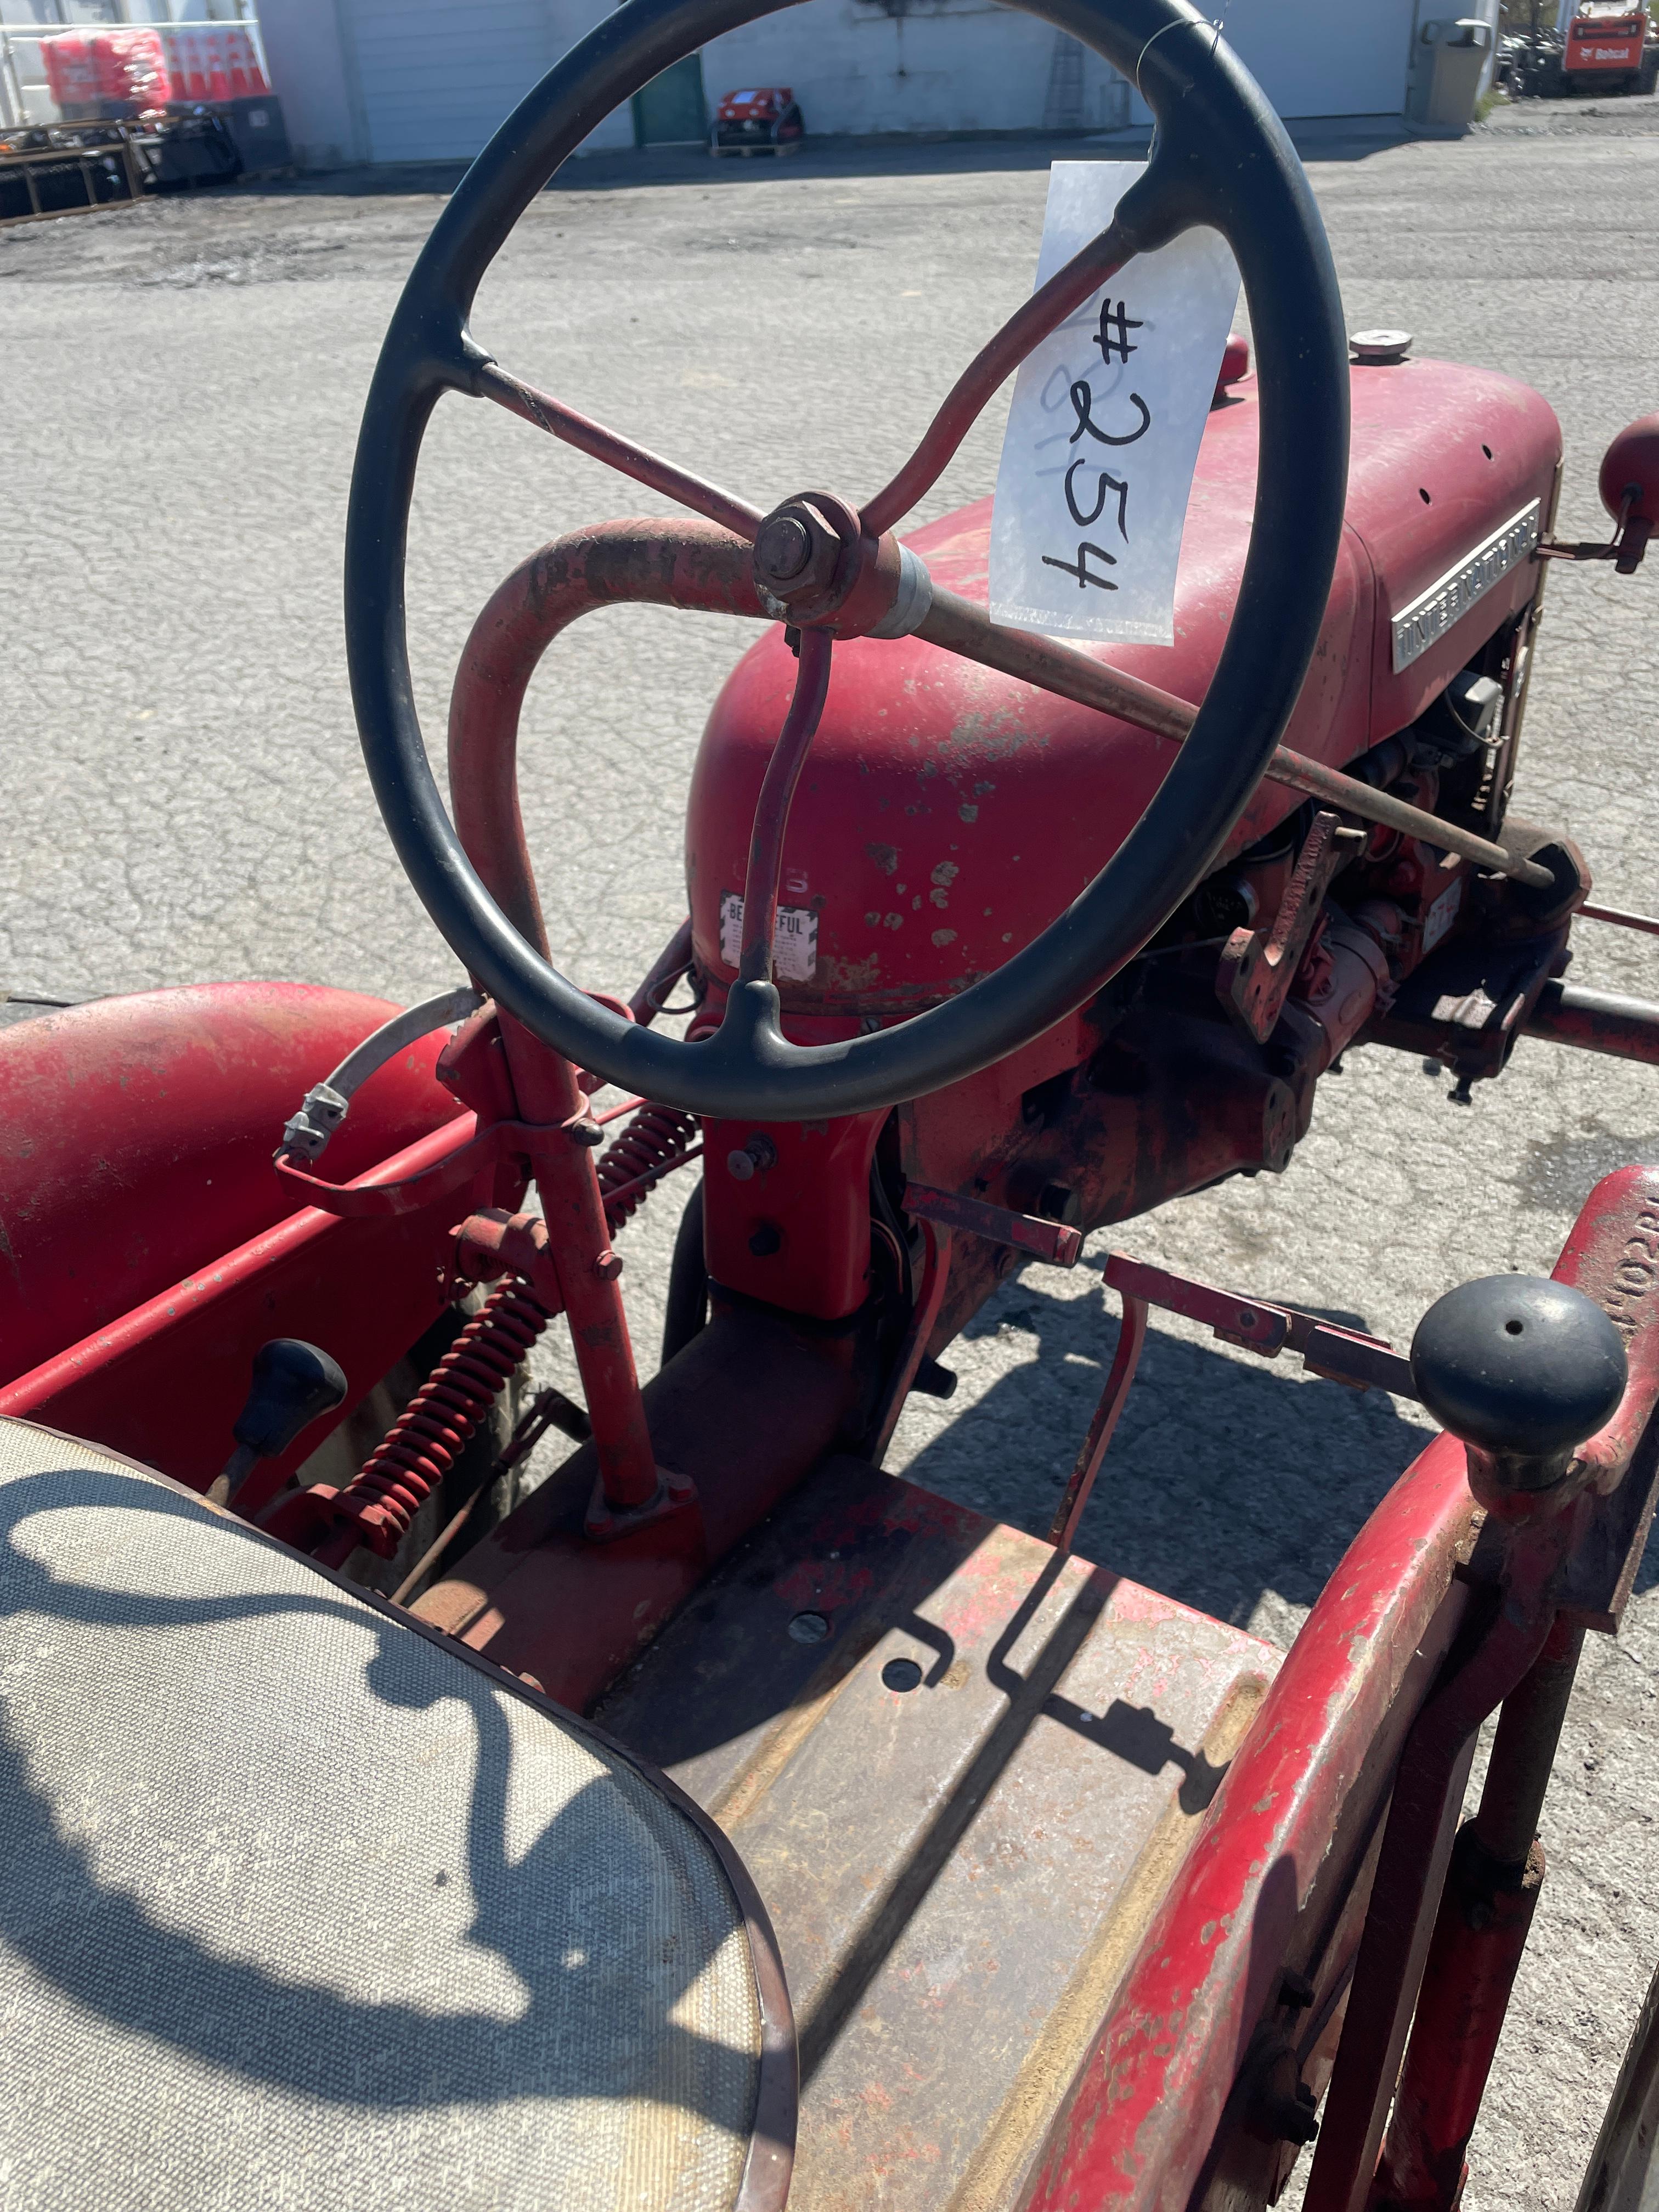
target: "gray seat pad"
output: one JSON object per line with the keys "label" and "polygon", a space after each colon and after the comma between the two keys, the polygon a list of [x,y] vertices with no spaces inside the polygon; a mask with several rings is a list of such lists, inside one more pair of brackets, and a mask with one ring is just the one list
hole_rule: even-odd
{"label": "gray seat pad", "polygon": [[787,2149],[749,2156],[757,2108],[777,2110],[778,2005],[758,1994],[752,1907],[713,1833],[680,1796],[597,1735],[159,1477],[23,1423],[1,1421],[0,1443],[0,2206],[12,2208],[356,2208],[645,2212],[776,2203],[787,2180]]}

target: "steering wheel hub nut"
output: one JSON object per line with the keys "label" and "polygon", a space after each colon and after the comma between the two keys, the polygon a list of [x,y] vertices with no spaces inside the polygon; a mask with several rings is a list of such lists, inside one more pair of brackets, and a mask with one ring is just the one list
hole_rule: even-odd
{"label": "steering wheel hub nut", "polygon": [[[839,639],[878,633],[900,635],[924,617],[932,593],[918,599],[915,580],[921,564],[902,551],[890,532],[878,539],[864,530],[855,509],[833,495],[812,491],[787,500],[764,520],[755,538],[752,572],[758,599],[766,614],[795,626],[827,629]],[[915,618],[896,629],[890,626],[902,597],[915,602]]]}
{"label": "steering wheel hub nut", "polygon": [[861,548],[857,518],[841,501],[810,495],[788,500],[765,519],[755,538],[753,572],[758,597],[765,611],[777,619],[819,627],[839,611],[857,580]]}
{"label": "steering wheel hub nut", "polygon": [[800,515],[785,510],[767,520],[757,536],[754,549],[756,577],[767,579],[775,590],[800,580],[813,558],[814,534],[808,521]]}

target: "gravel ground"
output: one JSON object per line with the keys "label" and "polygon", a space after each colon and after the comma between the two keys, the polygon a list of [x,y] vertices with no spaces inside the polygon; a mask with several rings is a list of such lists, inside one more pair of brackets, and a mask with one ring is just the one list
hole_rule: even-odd
{"label": "gravel ground", "polygon": [[[354,428],[383,325],[448,179],[411,173],[239,191],[0,234],[0,388],[6,393],[9,586],[0,709],[13,736],[0,915],[0,987],[52,997],[243,975],[327,980],[410,1000],[453,981],[455,967],[401,880],[369,801],[351,727],[338,613],[340,546]],[[949,376],[1030,287],[1049,158],[1090,149],[1010,144],[812,150],[777,167],[607,157],[538,201],[485,284],[476,327],[509,365],[763,503],[803,482],[872,487],[908,449]],[[1659,118],[1651,101],[1508,110],[1462,143],[1309,143],[1352,325],[1404,325],[1424,349],[1524,376],[1556,406],[1566,434],[1565,535],[1600,535],[1595,469],[1612,432],[1654,403]],[[1404,1341],[1425,1304],[1457,1279],[1510,1268],[1546,1271],[1596,1176],[1659,1147],[1659,1102],[1644,1072],[1532,1044],[1466,1109],[1413,1060],[1352,1053],[1288,1172],[1192,1198],[1118,1233],[1144,1257],[1327,1310]],[[1250,1363],[1162,1320],[1083,1533],[1084,1550],[1216,1614],[1285,1644],[1361,1520],[1419,1444],[1416,1415]],[[1659,1666],[1659,1562],[1650,1557],[1621,1640],[1589,1649],[1544,1826],[1552,1871],[1474,2154],[1468,2212],[1569,2208],[1659,1942],[1652,1710]],[[630,610],[580,626],[532,700],[525,803],[555,947],[593,988],[629,988],[684,910],[678,830],[686,775],[706,706],[743,640],[715,623]],[[1517,803],[1581,841],[1608,901],[1650,911],[1659,706],[1655,581],[1594,568],[1554,577]],[[937,1489],[1033,1528],[1045,1525],[1112,1346],[1096,1259],[1068,1278],[1035,1270],[1009,1285],[957,1347],[958,1395],[908,1413],[890,1462]],[[447,404],[430,435],[413,528],[410,594],[421,698],[432,731],[470,619],[501,574],[546,537],[653,502],[492,410]],[[1585,925],[1576,974],[1601,987],[1659,993],[1659,945]],[[642,1346],[654,1345],[673,1206],[662,1203],[628,1231],[630,1293]],[[927,505],[931,515],[989,487],[1001,423],[994,408]]]}

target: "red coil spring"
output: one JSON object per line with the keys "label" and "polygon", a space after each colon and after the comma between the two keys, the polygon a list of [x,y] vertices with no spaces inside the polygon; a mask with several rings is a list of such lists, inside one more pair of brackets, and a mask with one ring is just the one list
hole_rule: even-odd
{"label": "red coil spring", "polygon": [[647,1103],[630,1119],[623,1132],[605,1149],[599,1160],[597,1171],[602,1193],[605,1194],[606,1219],[613,1231],[627,1221],[650,1194],[648,1184],[613,1202],[609,1194],[642,1176],[686,1150],[698,1129],[696,1115],[663,1105]]}
{"label": "red coil spring", "polygon": [[422,1504],[443,1478],[551,1317],[541,1301],[524,1285],[511,1280],[496,1289],[462,1331],[364,1465],[335,1501],[336,1515],[356,1526],[364,1542],[380,1557],[392,1557]]}
{"label": "red coil spring", "polygon": [[[393,1557],[422,1506],[442,1480],[552,1316],[526,1285],[513,1280],[499,1287],[467,1325],[364,1465],[335,1501],[336,1520],[353,1525],[363,1542],[381,1557]],[[696,1134],[696,1117],[677,1109],[647,1103],[601,1155],[596,1168],[602,1194],[621,1190],[684,1151]],[[613,1231],[631,1217],[651,1191],[647,1183],[613,1203],[606,1197],[606,1219]]]}

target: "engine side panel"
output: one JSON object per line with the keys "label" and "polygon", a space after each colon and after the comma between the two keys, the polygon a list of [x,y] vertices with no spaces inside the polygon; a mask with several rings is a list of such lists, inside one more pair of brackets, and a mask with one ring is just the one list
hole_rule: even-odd
{"label": "engine side panel", "polygon": [[[1509,545],[1474,566],[1481,549],[1510,525],[1529,525],[1534,538],[1550,522],[1562,438],[1553,411],[1537,392],[1513,380],[1409,359],[1398,364],[1353,369],[1354,442],[1347,519],[1370,560],[1377,583],[1368,743],[1379,742],[1413,720],[1495,631],[1528,604],[1536,588],[1539,564]],[[1459,579],[1463,613],[1396,673],[1395,622],[1449,579]]]}

